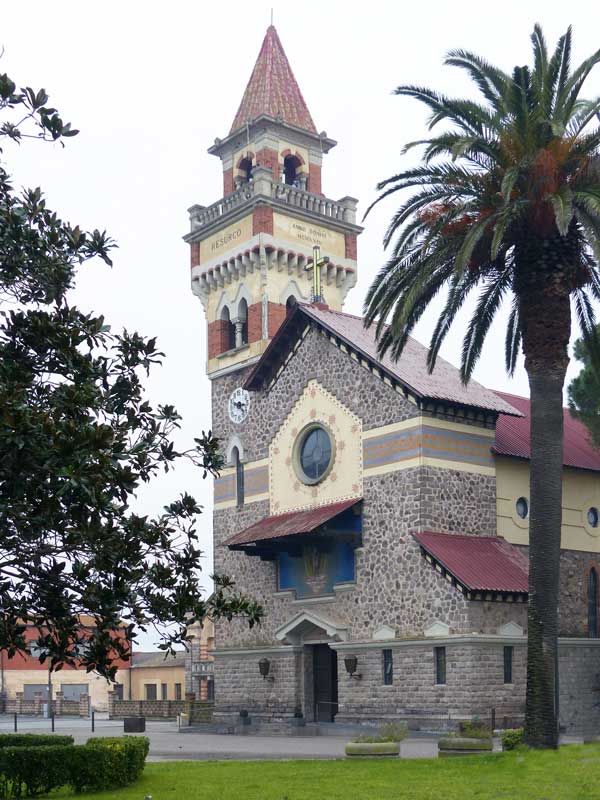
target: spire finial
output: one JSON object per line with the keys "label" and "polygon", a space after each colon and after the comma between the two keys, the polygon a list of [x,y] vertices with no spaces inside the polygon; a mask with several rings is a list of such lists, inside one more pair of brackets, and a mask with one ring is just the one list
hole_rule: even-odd
{"label": "spire finial", "polygon": [[273,16],[274,16],[273,12],[273,8],[271,8],[270,15],[271,18],[270,22],[271,28],[273,25]]}

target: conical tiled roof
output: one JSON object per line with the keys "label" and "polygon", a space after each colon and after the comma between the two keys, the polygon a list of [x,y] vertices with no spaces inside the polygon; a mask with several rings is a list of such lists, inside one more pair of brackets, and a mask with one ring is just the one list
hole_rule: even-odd
{"label": "conical tiled roof", "polygon": [[280,116],[285,122],[313,133],[317,132],[311,116],[295,78],[275,28],[272,24],[268,29],[257,60],[231,128],[232,133],[261,115]]}

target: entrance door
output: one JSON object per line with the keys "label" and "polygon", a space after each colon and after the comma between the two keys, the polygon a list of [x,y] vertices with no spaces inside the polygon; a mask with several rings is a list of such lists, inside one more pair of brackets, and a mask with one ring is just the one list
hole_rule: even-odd
{"label": "entrance door", "polygon": [[338,709],[337,662],[337,655],[327,644],[313,646],[313,666],[314,686],[315,720],[322,722],[333,722]]}

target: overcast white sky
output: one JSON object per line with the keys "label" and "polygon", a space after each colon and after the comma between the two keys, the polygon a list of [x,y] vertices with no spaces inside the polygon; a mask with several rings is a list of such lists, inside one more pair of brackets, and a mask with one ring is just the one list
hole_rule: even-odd
{"label": "overcast white sky", "polygon": [[[104,314],[112,327],[134,329],[156,337],[167,358],[148,383],[151,401],[174,403],[184,418],[181,445],[210,425],[210,385],[205,376],[206,330],[201,305],[189,289],[189,252],[181,237],[189,229],[186,209],[194,203],[208,205],[220,198],[222,189],[220,161],[205,152],[215,138],[227,135],[269,22],[272,2],[137,2],[82,2],[22,0],[2,6],[0,72],[7,72],[19,86],[44,87],[64,118],[82,131],[66,148],[35,143],[6,148],[4,158],[17,184],[43,187],[50,205],[65,218],[86,228],[106,228],[119,244],[112,271],[101,265],[84,267],[75,296],[79,307]],[[600,46],[598,2],[582,0],[572,4],[507,0],[500,4],[370,2],[353,8],[349,2],[306,0],[302,3],[273,2],[275,25],[317,127],[340,143],[324,160],[324,193],[334,199],[350,194],[360,199],[360,214],[375,197],[374,184],[409,163],[400,153],[404,143],[423,136],[425,112],[415,101],[391,96],[391,90],[400,83],[418,83],[459,95],[474,91],[457,70],[441,65],[445,51],[454,48],[472,49],[505,69],[530,61],[529,33],[539,20],[551,45],[570,23],[574,29],[574,61],[578,63]],[[153,514],[182,490],[189,490],[206,506],[201,525],[208,577],[211,558],[211,484],[190,468],[182,467],[139,495],[140,507]],[[347,300],[346,311],[359,314],[368,285],[383,262],[381,240],[396,201],[377,207],[359,240],[359,282]],[[475,378],[491,387],[527,394],[527,380],[522,368],[511,382],[504,374],[502,319],[489,338]],[[448,339],[442,354],[455,364],[459,361],[461,325]],[[432,308],[418,328],[417,337],[427,343],[438,306]],[[587,84],[586,96],[600,95],[600,69]]]}

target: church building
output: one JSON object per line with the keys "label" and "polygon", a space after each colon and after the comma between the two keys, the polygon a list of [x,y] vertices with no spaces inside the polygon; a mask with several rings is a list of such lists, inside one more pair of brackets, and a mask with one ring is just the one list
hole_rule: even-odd
{"label": "church building", "polygon": [[[412,338],[398,362],[378,356],[374,331],[342,309],[358,275],[356,201],[351,195],[335,200],[325,194],[326,156],[337,143],[317,129],[273,25],[268,31],[229,133],[208,150],[222,161],[223,197],[210,205],[190,208],[191,287],[202,303],[208,330],[207,372],[212,384],[213,433],[220,439],[226,462],[214,488],[214,570],[234,578],[237,588],[265,606],[264,622],[251,630],[243,619],[216,624],[214,660],[215,719],[229,730],[248,718],[253,726],[278,730],[306,723],[364,723],[405,720],[414,728],[445,728],[477,715],[500,726],[522,720],[525,696],[528,571],[529,465],[529,400],[472,383],[463,387],[457,368],[440,358],[432,375],[426,369],[426,348]],[[600,454],[591,446],[584,427],[565,411],[560,626],[561,723],[567,731],[600,731],[600,627],[598,618],[600,557]]]}

